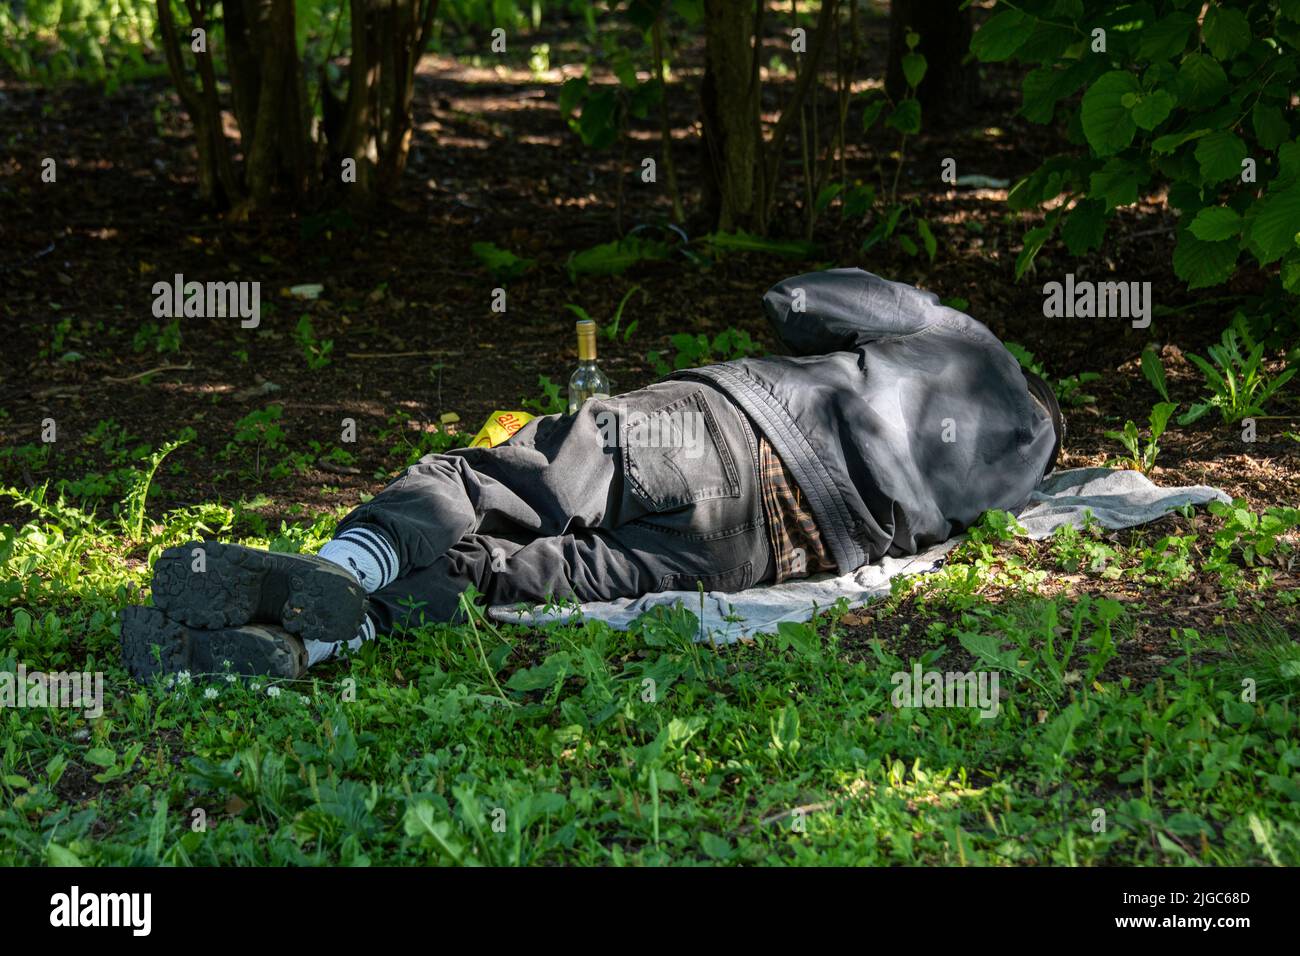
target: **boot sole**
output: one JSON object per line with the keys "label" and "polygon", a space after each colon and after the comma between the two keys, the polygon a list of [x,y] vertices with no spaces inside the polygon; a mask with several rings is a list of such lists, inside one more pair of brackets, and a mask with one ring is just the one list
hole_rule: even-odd
{"label": "boot sole", "polygon": [[[275,553],[229,544],[195,541],[164,551],[155,564],[152,593],[154,604],[173,620],[194,627],[209,629],[236,627],[255,622],[275,623],[302,639],[334,643],[354,639],[364,616],[365,592],[350,573],[321,559],[292,554]],[[195,548],[204,551],[204,570],[194,570]]]}
{"label": "boot sole", "polygon": [[129,606],[121,611],[121,642],[124,664],[130,674],[142,683],[155,675],[187,671],[193,674],[232,674],[294,678],[301,676],[306,666],[306,652],[282,636],[260,629],[237,629],[196,630],[170,619],[157,607]]}

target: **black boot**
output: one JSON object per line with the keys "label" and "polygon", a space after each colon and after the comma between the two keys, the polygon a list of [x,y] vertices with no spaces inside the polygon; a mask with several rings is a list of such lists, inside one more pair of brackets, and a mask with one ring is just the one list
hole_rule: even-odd
{"label": "black boot", "polygon": [[189,627],[169,618],[157,607],[129,606],[121,612],[121,641],[124,665],[137,680],[145,681],[156,674],[186,671],[196,675],[229,674],[299,678],[307,671],[308,654],[301,640],[278,626],[258,625],[204,629]]}
{"label": "black boot", "polygon": [[175,621],[195,627],[211,629],[257,623],[278,625],[301,639],[334,643],[355,638],[364,615],[365,591],[349,572],[317,556],[270,552],[236,545],[196,541],[164,551],[155,564],[152,591],[154,604]]}

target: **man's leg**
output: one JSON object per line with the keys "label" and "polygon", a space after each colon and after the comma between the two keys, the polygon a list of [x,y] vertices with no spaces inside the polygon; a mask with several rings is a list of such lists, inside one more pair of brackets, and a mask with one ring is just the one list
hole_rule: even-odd
{"label": "man's leg", "polygon": [[165,550],[155,564],[151,590],[154,605],[174,621],[200,629],[236,627],[255,622],[274,624],[306,640],[338,640],[353,635],[361,624],[365,592],[353,575],[337,564],[316,556],[273,552],[213,541],[195,541]]}
{"label": "man's leg", "polygon": [[547,416],[530,421],[508,444],[491,448],[471,448],[427,456],[341,521],[333,540],[323,547],[319,555],[355,572],[368,593],[379,591],[400,577],[430,566],[467,535],[481,533],[527,538],[557,535],[572,529],[606,527],[622,519],[617,512],[618,444],[609,440],[617,414],[608,403],[589,402],[574,416]]}
{"label": "man's leg", "polygon": [[[687,426],[689,440],[674,445],[670,435],[660,431],[654,444],[638,443],[637,434],[621,433],[626,454],[620,455],[611,484],[621,489],[618,497],[607,500],[606,514],[629,518],[613,527],[580,528],[574,532],[521,540],[479,533],[468,534],[430,564],[401,576],[369,596],[367,636],[421,623],[454,620],[464,588],[473,585],[488,606],[561,600],[601,601],[665,590],[694,589],[700,583],[708,590],[739,591],[770,578],[772,565],[758,488],[755,436],[744,416],[717,392],[689,387],[645,395],[634,393],[621,413],[663,409],[705,416],[698,428]],[[313,663],[338,652],[338,647],[309,646]],[[355,650],[362,642],[360,637],[348,643]],[[624,463],[633,477],[626,481]]]}
{"label": "man's leg", "polygon": [[[363,631],[345,645],[353,652],[374,635],[428,623],[461,620],[461,594],[472,585],[487,606],[560,600],[597,601],[653,591],[658,580],[647,573],[642,561],[607,532],[596,530],[535,539],[525,544],[482,534],[469,534],[431,564],[399,578],[369,597]],[[338,655],[342,646],[310,641],[306,647],[312,664]]]}
{"label": "man's leg", "polygon": [[428,456],[343,520],[335,538],[317,555],[278,554],[236,545],[197,541],[166,550],[155,565],[153,591],[155,607],[184,629],[170,627],[156,615],[133,613],[124,620],[123,647],[133,660],[146,661],[159,647],[169,661],[202,663],[205,631],[220,632],[225,643],[251,643],[249,658],[267,656],[260,632],[234,633],[249,624],[266,624],[290,633],[281,643],[303,642],[312,663],[339,644],[369,639],[375,632],[374,616],[363,616],[365,596],[431,564],[468,533],[480,528],[510,531],[527,537],[618,520],[605,506],[616,474],[617,442],[606,442],[605,414],[589,404],[578,416],[547,416],[530,422],[511,445]]}
{"label": "man's leg", "polygon": [[[606,401],[589,401],[577,415],[533,420],[505,446],[429,456],[342,522],[337,536],[318,556],[278,555],[236,546],[214,546],[216,576],[196,579],[188,545],[161,559],[155,573],[161,589],[201,627],[238,627],[252,622],[279,623],[302,638],[314,663],[343,643],[359,643],[392,620],[377,621],[393,603],[375,600],[380,613],[362,618],[359,596],[336,586],[341,578],[358,584],[373,597],[406,576],[403,598],[419,600],[449,620],[450,593],[459,594],[465,582],[479,581],[481,590],[504,603],[573,595],[589,601],[702,584],[711,589],[740,590],[763,579],[768,559],[758,492],[753,436],[741,413],[718,391],[700,383],[670,381]],[[449,555],[462,539],[475,533],[523,543],[573,537],[558,544],[535,544],[508,574],[489,568],[487,581],[473,545]],[[339,609],[327,594],[313,607],[309,592],[321,582],[341,598]],[[148,645],[150,635],[138,627],[133,642]],[[344,618],[354,622],[346,632],[338,628]]]}
{"label": "man's leg", "polygon": [[699,501],[740,497],[736,463],[750,460],[735,407],[709,384],[672,380],[604,401],[589,401],[573,416],[547,416],[533,420],[501,447],[461,449],[424,458],[367,503],[349,512],[319,555],[355,573],[368,593],[375,593],[399,578],[431,565],[467,535],[478,533],[525,541],[591,530],[620,528],[648,514],[682,509]]}

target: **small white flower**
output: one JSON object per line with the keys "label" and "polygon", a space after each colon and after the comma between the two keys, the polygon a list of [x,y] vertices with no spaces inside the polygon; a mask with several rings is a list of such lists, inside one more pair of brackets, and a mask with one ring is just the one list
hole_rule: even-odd
{"label": "small white flower", "polygon": [[225,677],[226,683],[235,683],[237,679],[235,675],[231,674],[227,674]]}
{"label": "small white flower", "polygon": [[273,686],[268,688],[266,692],[268,697],[274,698],[279,697],[281,693],[281,688]]}
{"label": "small white flower", "polygon": [[204,697],[210,700],[215,699],[219,696],[217,688],[207,688],[204,693]]}
{"label": "small white flower", "polygon": [[260,692],[262,686],[258,683],[253,683],[249,685],[249,690],[254,693]]}
{"label": "small white flower", "polygon": [[300,693],[299,698],[300,702],[304,704],[309,704],[312,700],[306,695],[301,695]]}
{"label": "small white flower", "polygon": [[191,683],[191,677],[190,672],[183,670],[177,673],[176,678],[177,684],[181,686],[189,686]]}

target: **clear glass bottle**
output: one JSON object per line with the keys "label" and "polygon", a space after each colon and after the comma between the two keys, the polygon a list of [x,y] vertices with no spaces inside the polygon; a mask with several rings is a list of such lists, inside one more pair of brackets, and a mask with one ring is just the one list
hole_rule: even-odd
{"label": "clear glass bottle", "polygon": [[578,344],[579,364],[570,377],[568,388],[568,413],[573,415],[587,398],[609,398],[609,379],[596,363],[596,323],[591,320],[581,320],[576,323]]}

